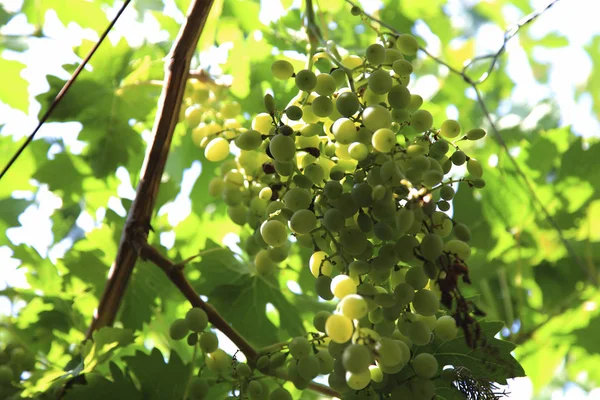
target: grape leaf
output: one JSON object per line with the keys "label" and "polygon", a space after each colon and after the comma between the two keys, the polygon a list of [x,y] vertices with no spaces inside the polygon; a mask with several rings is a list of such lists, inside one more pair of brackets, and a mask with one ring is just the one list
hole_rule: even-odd
{"label": "grape leaf", "polygon": [[121,371],[115,363],[111,361],[109,364],[112,380],[106,378],[101,376],[96,376],[92,379],[86,379],[86,384],[75,384],[67,391],[64,399],[69,400],[102,400],[109,399],[138,400],[143,400],[143,395],[136,387],[133,381],[129,375]]}
{"label": "grape leaf", "polygon": [[3,85],[2,94],[0,97],[0,101],[11,107],[22,111],[26,113],[29,105],[29,97],[28,93],[29,83],[21,75],[21,73],[25,67],[21,62],[13,60],[8,60],[2,57],[0,59],[0,70],[3,74]]}

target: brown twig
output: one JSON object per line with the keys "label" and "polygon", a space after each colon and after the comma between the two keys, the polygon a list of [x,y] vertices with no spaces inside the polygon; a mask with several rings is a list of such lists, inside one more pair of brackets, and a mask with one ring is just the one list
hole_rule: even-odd
{"label": "brown twig", "polygon": [[131,237],[146,237],[150,229],[150,222],[169,150],[174,129],[177,123],[192,56],[196,49],[197,43],[213,2],[212,0],[194,0],[190,6],[186,21],[181,28],[167,61],[165,77],[153,133],[154,138],[149,152],[146,157],[143,176],[138,186],[135,199],[129,211],[116,258],[100,301],[97,313],[87,333],[87,338],[91,338],[93,331],[101,327],[113,324],[135,264],[137,260],[137,254],[132,243]]}

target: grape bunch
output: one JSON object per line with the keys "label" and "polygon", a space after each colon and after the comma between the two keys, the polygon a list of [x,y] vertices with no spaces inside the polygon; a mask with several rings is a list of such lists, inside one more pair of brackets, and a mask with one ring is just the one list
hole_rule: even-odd
{"label": "grape bunch", "polygon": [[[243,244],[259,275],[277,274],[278,265],[288,258],[291,234],[297,244],[313,251],[307,266],[315,279],[315,292],[321,299],[338,301],[336,313],[321,312],[315,316],[315,329],[323,335],[312,339],[294,338],[289,344],[289,352],[259,358],[258,368],[264,371],[283,369],[298,388],[303,388],[319,374],[329,374],[329,385],[349,398],[368,398],[376,393],[384,398],[432,399],[436,391],[432,379],[442,372],[434,355],[422,350],[435,336],[444,341],[455,339],[462,328],[469,346],[475,346],[478,333],[475,316],[480,311],[460,294],[459,281],[470,283],[466,263],[471,254],[469,227],[447,216],[458,181],[477,189],[485,186],[482,165],[460,149],[460,143],[482,139],[487,133],[476,126],[465,131],[457,121],[448,119],[435,126],[432,114],[423,107],[423,98],[407,89],[413,69],[411,61],[420,46],[412,35],[402,34],[368,46],[363,55],[339,56],[340,50],[331,43],[316,55],[320,67],[295,71],[290,62],[278,59],[271,67],[275,79],[293,80],[298,91],[283,110],[276,109],[274,98],[268,93],[264,99],[265,112],[253,117],[250,129],[240,129],[230,135],[206,134],[201,143],[207,160],[221,162],[220,175],[213,178],[207,191],[225,202],[228,215],[234,223],[254,230]],[[459,179],[449,177],[456,167],[466,166],[467,176]],[[331,62],[325,71],[323,60]],[[228,159],[231,149],[237,156]],[[327,341],[328,349],[319,348]]]}
{"label": "grape bunch", "polygon": [[22,388],[21,383],[21,376],[25,371],[30,372],[34,370],[35,366],[35,358],[32,353],[22,346],[13,342],[0,349],[0,398],[17,398],[19,393]]}

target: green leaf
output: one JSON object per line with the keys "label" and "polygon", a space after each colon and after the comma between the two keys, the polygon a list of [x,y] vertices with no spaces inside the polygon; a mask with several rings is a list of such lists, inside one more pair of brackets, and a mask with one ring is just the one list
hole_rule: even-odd
{"label": "green leaf", "polygon": [[0,97],[0,101],[15,109],[17,109],[27,113],[29,105],[29,96],[28,91],[29,85],[28,81],[21,76],[21,72],[25,69],[25,65],[18,61],[10,60],[0,56],[0,71],[2,71],[3,80],[2,91]]}
{"label": "green leaf", "polygon": [[86,375],[85,384],[74,384],[66,393],[64,399],[69,400],[104,400],[108,398],[112,399],[133,400],[142,400],[144,395],[137,389],[132,379],[128,374],[121,371],[119,367],[112,360],[109,365],[112,380],[95,374],[90,380],[90,374]]}
{"label": "green leaf", "polygon": [[163,355],[157,348],[154,348],[149,355],[137,350],[135,355],[123,357],[123,359],[128,365],[132,373],[139,380],[144,400],[182,399],[189,374],[189,367],[182,362],[181,359],[175,351],[171,351],[169,361],[167,364]]}
{"label": "green leaf", "polygon": [[94,2],[82,0],[75,0],[67,2],[60,0],[25,0],[23,4],[22,10],[27,17],[28,22],[38,27],[43,27],[46,13],[51,10],[55,12],[62,23],[66,26],[70,23],[74,22],[83,28],[90,28],[98,32],[104,29],[108,24],[107,16],[101,7],[101,2]]}
{"label": "green leaf", "polygon": [[124,347],[134,342],[135,337],[132,330],[108,327],[101,328],[93,334],[93,344],[85,349],[90,351],[84,351],[82,355],[84,359],[84,372],[90,372],[94,370],[98,364],[102,363],[109,359],[114,351],[121,347]]}

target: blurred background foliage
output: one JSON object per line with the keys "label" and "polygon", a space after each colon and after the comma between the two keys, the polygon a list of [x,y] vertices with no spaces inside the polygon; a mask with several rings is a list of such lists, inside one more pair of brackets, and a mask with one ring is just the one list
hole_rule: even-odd
{"label": "blurred background foliage", "polygon": [[[600,131],[600,32],[590,27],[590,4],[583,1],[559,2],[510,41],[488,79],[478,86],[505,146],[493,135],[464,147],[467,153],[484,162],[487,187],[477,192],[460,187],[451,212],[472,228],[474,253],[469,264],[474,285],[469,289],[492,320],[505,321],[502,337],[520,344],[515,353],[530,378],[535,398],[547,398],[570,382],[589,392],[600,384],[600,327],[598,277],[600,257]],[[44,371],[30,378],[29,390],[41,389],[62,372],[89,325],[117,249],[126,211],[131,204],[156,111],[165,58],[183,20],[189,0],[137,0],[131,6],[47,124],[0,183],[0,262],[3,280],[0,342],[17,342],[38,355]],[[224,206],[209,196],[206,189],[218,166],[205,162],[202,152],[192,142],[189,126],[178,124],[158,202],[150,242],[177,261],[201,251],[204,255],[188,269],[189,279],[254,345],[265,346],[308,331],[313,313],[324,306],[316,302],[305,251],[295,249],[277,281],[254,276],[236,245],[237,238],[250,234],[229,221]],[[3,164],[12,155],[122,3],[110,0],[26,0],[0,3],[0,69],[3,79],[0,95],[0,158]],[[297,1],[216,0],[191,67],[204,70],[228,88],[223,95],[242,104],[241,121],[262,110],[264,92],[271,89],[279,106],[287,105],[292,85],[271,78],[270,63],[283,57],[299,68],[306,63],[301,4]],[[524,0],[466,1],[440,0],[407,1],[364,2],[365,9],[402,32],[413,32],[430,52],[459,70],[467,59],[501,49],[503,32],[523,17],[548,3]],[[189,347],[168,340],[167,325],[189,307],[154,266],[139,262],[121,309],[118,326],[136,330],[138,347],[154,346],[166,354],[173,347],[185,362],[192,358]],[[410,86],[423,97],[436,122],[455,117],[466,128],[490,125],[467,82],[421,53]],[[366,21],[352,16],[344,0],[317,1],[317,21],[325,38],[352,52],[362,53],[377,37]],[[123,354],[142,364],[153,357],[128,348]],[[470,70],[470,76],[477,77],[489,66],[484,61]],[[525,398],[529,393],[512,393],[513,398]],[[511,157],[528,179],[521,178]]]}

